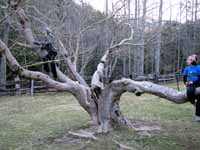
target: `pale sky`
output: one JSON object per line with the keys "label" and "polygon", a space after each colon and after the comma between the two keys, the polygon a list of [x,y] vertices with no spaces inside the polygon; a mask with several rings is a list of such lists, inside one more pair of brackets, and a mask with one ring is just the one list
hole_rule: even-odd
{"label": "pale sky", "polygon": [[[171,17],[172,20],[176,20],[178,21],[183,20],[180,22],[184,22],[185,19],[184,6],[183,4],[181,8],[180,5],[180,3],[184,4],[185,2],[185,0],[163,0],[163,20],[169,20],[170,18],[170,14],[172,14]],[[158,17],[159,1],[161,0],[147,0],[147,17],[150,19],[157,19]],[[89,4],[94,8],[102,12],[105,10],[105,0],[82,0],[85,2]],[[113,9],[112,8],[112,3],[114,4],[119,0],[108,0],[109,6],[109,10]],[[135,0],[131,0],[131,8],[132,12],[134,12],[135,2]],[[180,9],[182,12],[182,16],[178,15],[180,14]],[[142,8],[142,1],[144,0],[140,0],[141,6]],[[79,0],[74,0],[77,1],[81,1]],[[189,4],[187,5],[191,5],[193,4]],[[152,7],[154,8],[156,9],[152,9]],[[142,15],[142,12],[141,13]]]}

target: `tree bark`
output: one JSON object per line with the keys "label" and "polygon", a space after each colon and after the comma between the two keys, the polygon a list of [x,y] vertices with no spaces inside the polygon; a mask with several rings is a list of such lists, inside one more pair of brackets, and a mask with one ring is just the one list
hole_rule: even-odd
{"label": "tree bark", "polygon": [[[1,69],[0,74],[0,89],[5,89],[6,87],[6,58],[4,54],[0,54],[0,71]],[[9,26],[9,18],[7,18],[4,23],[3,35],[2,39],[7,46],[8,44],[8,39],[10,27]]]}
{"label": "tree bark", "polygon": [[142,25],[141,34],[141,38],[140,42],[141,41],[140,43],[142,43],[142,47],[141,45],[139,49],[139,54],[138,58],[139,56],[138,63],[138,73],[139,75],[143,75],[144,73],[144,36],[145,24],[146,10],[147,0],[144,0],[143,3],[143,12],[141,24],[142,24],[141,27]]}
{"label": "tree bark", "polygon": [[161,43],[161,34],[162,18],[162,14],[163,4],[163,0],[160,0],[159,12],[158,25],[158,32],[156,36],[156,41],[155,56],[155,74],[158,75],[160,74],[160,59]]}

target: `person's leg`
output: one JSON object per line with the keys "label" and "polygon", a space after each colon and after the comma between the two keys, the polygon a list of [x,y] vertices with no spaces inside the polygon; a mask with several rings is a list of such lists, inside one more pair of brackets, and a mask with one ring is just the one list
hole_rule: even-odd
{"label": "person's leg", "polygon": [[194,86],[188,86],[187,89],[187,96],[190,102],[193,104],[195,103],[195,91],[196,87]]}
{"label": "person's leg", "polygon": [[196,117],[196,121],[200,121],[200,97],[197,98],[196,107],[196,112],[195,113]]}
{"label": "person's leg", "polygon": [[57,77],[56,65],[55,62],[51,62],[50,65],[51,63],[51,71],[52,73],[54,78],[58,78]]}
{"label": "person's leg", "polygon": [[[44,69],[48,74],[50,72],[49,65],[49,63],[44,63],[43,67],[44,65]],[[48,60],[45,56],[43,59],[43,62],[49,61]]]}

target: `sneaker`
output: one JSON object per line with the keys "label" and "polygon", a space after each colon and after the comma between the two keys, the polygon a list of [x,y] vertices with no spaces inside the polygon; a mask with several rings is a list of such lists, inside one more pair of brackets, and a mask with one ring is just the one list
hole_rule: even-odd
{"label": "sneaker", "polygon": [[196,116],[195,119],[196,122],[200,122],[200,116]]}

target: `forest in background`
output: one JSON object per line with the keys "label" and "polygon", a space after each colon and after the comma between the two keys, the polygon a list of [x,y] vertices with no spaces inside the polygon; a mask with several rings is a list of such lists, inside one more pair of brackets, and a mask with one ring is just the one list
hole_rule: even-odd
{"label": "forest in background", "polygon": [[[96,68],[97,64],[105,50],[113,43],[117,43],[123,39],[129,37],[131,32],[129,26],[130,24],[134,31],[133,38],[126,46],[120,47],[116,50],[112,52],[105,75],[109,78],[116,78],[133,76],[133,78],[139,75],[150,74],[166,74],[178,72],[182,72],[182,70],[185,66],[185,60],[188,55],[195,53],[198,55],[200,54],[200,20],[198,19],[199,5],[198,0],[188,0],[180,2],[180,20],[164,20],[162,17],[164,0],[159,0],[155,5],[150,7],[148,4],[150,0],[135,0],[134,2],[130,0],[120,0],[112,5],[112,11],[106,10],[102,13],[94,9],[83,1],[78,4],[71,0],[26,0],[24,8],[30,20],[32,29],[36,39],[45,41],[47,38],[44,31],[48,25],[51,29],[51,40],[55,43],[54,46],[59,52],[59,45],[56,44],[57,37],[61,39],[67,49],[70,53],[71,58],[75,59],[75,63],[81,76],[86,78],[91,77]],[[0,29],[1,37],[11,50],[14,55],[21,65],[33,70],[43,70],[42,65],[31,65],[43,61],[35,53],[30,50],[24,41],[23,36],[19,34],[21,29],[16,19],[16,15],[12,15],[6,7],[8,1],[2,0],[0,2],[1,9],[0,10]],[[1,55],[0,60],[0,75],[1,83],[5,83],[5,80],[12,80],[14,76],[6,66],[5,58]],[[148,15],[151,14],[152,9],[157,9],[157,19],[149,19]],[[62,59],[57,56],[58,64],[62,69]],[[132,11],[130,5],[135,5]],[[65,71],[63,66],[63,71]]]}

